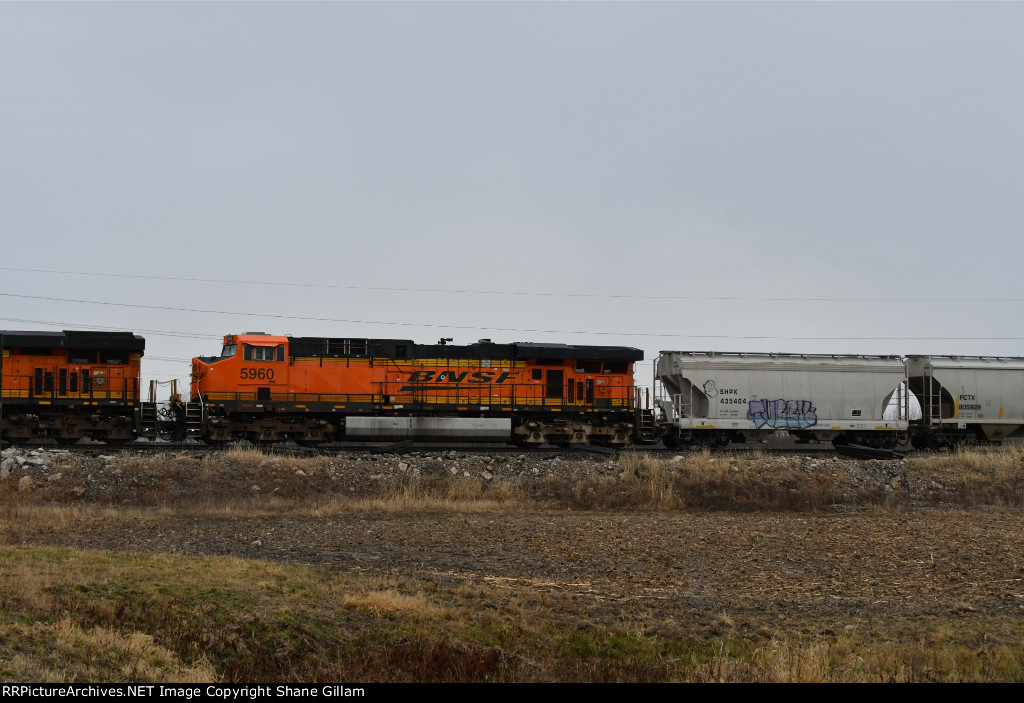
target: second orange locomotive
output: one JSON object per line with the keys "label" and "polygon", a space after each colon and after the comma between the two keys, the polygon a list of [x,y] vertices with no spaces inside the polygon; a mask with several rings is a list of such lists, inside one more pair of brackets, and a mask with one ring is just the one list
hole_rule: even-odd
{"label": "second orange locomotive", "polygon": [[637,408],[633,363],[643,358],[643,352],[636,348],[532,343],[497,344],[485,339],[471,345],[417,344],[409,340],[389,339],[294,337],[249,333],[225,336],[221,355],[193,359],[191,407],[190,433],[211,442],[239,439],[269,443],[290,439],[305,445],[342,440],[414,439],[510,441],[521,444],[575,444],[624,445],[637,441],[639,426],[647,416]]}

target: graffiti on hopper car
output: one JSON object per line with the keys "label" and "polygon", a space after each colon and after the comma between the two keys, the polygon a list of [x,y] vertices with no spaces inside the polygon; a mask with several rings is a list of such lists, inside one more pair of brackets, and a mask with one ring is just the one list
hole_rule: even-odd
{"label": "graffiti on hopper car", "polygon": [[812,427],[817,424],[817,418],[814,406],[811,401],[801,400],[781,400],[753,400],[749,402],[747,418],[755,423],[755,427],[759,429],[764,426],[779,429]]}

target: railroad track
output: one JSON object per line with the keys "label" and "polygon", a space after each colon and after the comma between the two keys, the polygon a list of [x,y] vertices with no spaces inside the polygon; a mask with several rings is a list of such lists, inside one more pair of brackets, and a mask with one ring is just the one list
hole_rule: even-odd
{"label": "railroad track", "polygon": [[[316,447],[305,447],[288,442],[259,447],[246,443],[231,443],[224,445],[210,445],[197,442],[146,442],[142,441],[116,445],[93,443],[59,445],[55,443],[21,444],[16,447],[22,450],[62,450],[92,456],[122,452],[143,453],[177,452],[210,453],[237,448],[258,448],[262,451],[275,455],[306,456],[376,453],[381,454],[435,454],[452,452],[458,455],[489,453],[504,455],[527,455],[541,457],[567,455],[597,455],[616,456],[626,452],[637,452],[661,457],[684,456],[695,451],[691,449],[671,449],[659,445],[612,448],[583,445],[566,448],[543,445],[535,447],[518,447],[506,444],[473,443],[450,444],[415,442],[381,443],[329,443]],[[808,454],[833,455],[841,453],[830,444],[783,446],[747,445],[740,444],[716,453],[727,455],[757,451],[780,455]],[[4,450],[11,447],[5,442]]]}

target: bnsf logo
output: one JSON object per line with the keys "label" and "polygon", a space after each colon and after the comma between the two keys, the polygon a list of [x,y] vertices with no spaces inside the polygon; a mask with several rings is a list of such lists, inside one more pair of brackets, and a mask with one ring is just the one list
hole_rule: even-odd
{"label": "bnsf logo", "polygon": [[[484,384],[501,384],[515,377],[517,373],[508,372],[482,371],[473,372],[465,371],[460,372],[448,371],[419,371],[410,373],[407,383],[414,384],[457,384],[461,383]],[[414,386],[406,386],[400,390],[416,390],[421,389]]]}

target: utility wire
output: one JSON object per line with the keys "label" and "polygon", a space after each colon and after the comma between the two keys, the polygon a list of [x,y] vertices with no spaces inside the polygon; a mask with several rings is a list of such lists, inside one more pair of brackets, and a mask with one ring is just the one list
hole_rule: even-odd
{"label": "utility wire", "polygon": [[542,329],[438,324],[317,317],[217,310],[197,308],[188,308],[78,299],[24,295],[0,292],[0,297],[140,309],[283,320],[307,321],[349,324],[409,327],[435,329],[485,331],[492,332],[510,332],[530,334],[549,334],[680,339],[788,340],[793,341],[841,341],[845,340],[886,341],[1022,341],[1024,336],[887,336],[874,337],[858,335],[854,336],[798,336],[752,335],[679,334],[659,333]]}
{"label": "utility wire", "polygon": [[209,283],[236,285],[284,287],[384,292],[431,293],[471,295],[523,296],[600,299],[645,300],[769,302],[834,303],[973,303],[1024,302],[1024,298],[1014,297],[941,298],[876,298],[800,296],[796,297],[742,296],[654,295],[602,293],[570,293],[546,291],[519,291],[367,286],[309,283],[242,280],[117,273],[90,272],[9,267],[0,267],[0,271],[82,276]]}

